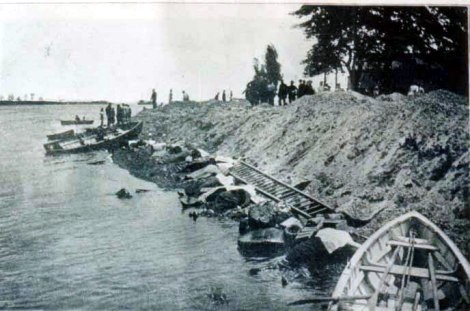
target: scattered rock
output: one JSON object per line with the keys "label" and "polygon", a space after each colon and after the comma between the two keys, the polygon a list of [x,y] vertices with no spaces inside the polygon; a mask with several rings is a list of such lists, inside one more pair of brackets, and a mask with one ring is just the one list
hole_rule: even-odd
{"label": "scattered rock", "polygon": [[270,228],[266,229],[260,229],[252,231],[242,236],[238,239],[238,243],[239,249],[242,254],[246,256],[265,256],[267,257],[279,255],[285,251],[285,244],[284,240],[283,231],[279,229],[275,228]]}
{"label": "scattered rock", "polygon": [[277,216],[276,213],[276,204],[270,201],[268,201],[261,204],[254,205],[250,207],[248,214],[250,227],[255,229],[272,227],[276,225]]}
{"label": "scattered rock", "polygon": [[128,199],[132,198],[132,196],[129,191],[124,188],[120,189],[117,193],[116,191],[116,196],[120,199]]}

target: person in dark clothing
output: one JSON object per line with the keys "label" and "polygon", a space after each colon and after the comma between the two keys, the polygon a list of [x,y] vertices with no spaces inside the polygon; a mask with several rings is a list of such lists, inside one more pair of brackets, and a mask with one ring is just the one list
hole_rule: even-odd
{"label": "person in dark clothing", "polygon": [[289,104],[295,101],[297,93],[297,88],[294,84],[294,81],[291,81],[290,85],[288,87],[288,94]]}
{"label": "person in dark clothing", "polygon": [[219,100],[219,96],[220,92],[216,92],[218,93],[216,94],[214,100],[218,101]]}
{"label": "person in dark clothing", "polygon": [[108,104],[108,105],[105,110],[107,119],[107,124],[108,128],[112,123],[111,122],[111,115],[112,111],[111,113],[112,108],[111,104]]}
{"label": "person in dark clothing", "polygon": [[230,101],[234,100],[233,99],[233,93],[234,92],[230,91]]}
{"label": "person in dark clothing", "polygon": [[299,80],[299,84],[297,94],[297,98],[301,98],[305,93],[305,87],[304,82],[303,80]]}
{"label": "person in dark clothing", "polygon": [[283,82],[285,81],[281,80],[278,93],[278,105],[280,106],[285,105],[287,104],[286,100],[288,93],[288,86]]}
{"label": "person in dark clothing", "polygon": [[156,89],[152,89],[151,99],[154,110],[157,106],[156,102],[157,100],[157,94],[155,90]]}
{"label": "person in dark clothing", "polygon": [[222,97],[222,101],[225,102],[226,102],[226,95],[225,90],[223,90]]}
{"label": "person in dark clothing", "polygon": [[116,114],[115,113],[115,109],[111,107],[110,110],[109,120],[108,121],[110,125],[113,125],[115,122],[115,118]]}
{"label": "person in dark clothing", "polygon": [[104,125],[104,110],[102,107],[100,110],[100,127],[103,127]]}
{"label": "person in dark clothing", "polygon": [[117,123],[119,126],[122,122],[123,116],[123,110],[119,104],[118,103],[116,110],[116,115]]}
{"label": "person in dark clothing", "polygon": [[307,95],[314,95],[315,93],[315,92],[312,85],[312,81],[309,80],[305,86],[304,87],[304,94]]}

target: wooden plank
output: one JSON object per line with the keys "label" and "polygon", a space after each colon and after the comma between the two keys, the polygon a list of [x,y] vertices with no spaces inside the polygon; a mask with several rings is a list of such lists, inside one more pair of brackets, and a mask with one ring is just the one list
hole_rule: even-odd
{"label": "wooden plank", "polygon": [[373,311],[376,309],[378,300],[379,294],[381,291],[383,286],[385,285],[388,275],[391,271],[399,251],[402,248],[398,247],[397,247],[394,252],[392,256],[391,260],[385,269],[382,269],[383,273],[380,278],[379,285],[375,289],[374,293],[368,302],[368,307],[369,311]]}
{"label": "wooden plank", "polygon": [[323,208],[321,205],[313,205],[313,206],[307,209],[306,210],[307,213],[312,213],[317,211]]}
{"label": "wooden plank", "polygon": [[320,214],[326,212],[330,212],[331,210],[326,207],[321,207],[323,208],[318,209],[315,211],[309,212],[308,214],[312,217],[313,217],[317,214]]}
{"label": "wooden plank", "polygon": [[444,257],[440,252],[434,252],[433,254],[437,260],[438,260],[440,264],[450,272],[453,272],[457,269],[453,269],[453,267],[451,265]]}
{"label": "wooden plank", "polygon": [[297,207],[290,206],[289,207],[293,213],[299,214],[308,219],[312,218],[313,217],[309,214],[301,210],[296,208]]}
{"label": "wooden plank", "polygon": [[438,248],[432,245],[428,244],[413,244],[406,242],[393,240],[389,240],[388,242],[387,240],[387,244],[393,246],[413,247],[417,249],[422,249],[427,250],[434,251],[438,250]]}
{"label": "wooden plank", "polygon": [[[410,276],[415,277],[427,279],[431,278],[430,277],[429,270],[425,268],[411,267],[410,270]],[[408,267],[400,265],[394,265],[391,269],[390,274],[403,276],[407,271]],[[439,269],[436,272],[436,280],[455,282],[459,282],[459,279],[455,277],[439,273]],[[384,267],[377,266],[373,266],[361,265],[360,268],[361,270],[371,272],[384,273],[385,271]]]}
{"label": "wooden plank", "polygon": [[297,195],[296,194],[295,192],[285,192],[287,193],[279,197],[280,199],[285,200],[290,197],[293,196]]}
{"label": "wooden plank", "polygon": [[437,293],[437,287],[436,276],[435,272],[434,261],[431,253],[428,253],[428,264],[429,272],[431,280],[432,291],[433,293],[434,311],[438,311],[440,310],[439,301]]}

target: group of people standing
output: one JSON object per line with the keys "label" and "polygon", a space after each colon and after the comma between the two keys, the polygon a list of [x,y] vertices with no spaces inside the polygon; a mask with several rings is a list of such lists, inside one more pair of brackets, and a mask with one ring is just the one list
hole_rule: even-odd
{"label": "group of people standing", "polygon": [[295,87],[294,81],[291,81],[289,86],[285,84],[282,79],[278,91],[278,103],[280,106],[287,105],[287,98],[290,104],[295,100],[305,95],[314,95],[315,91],[312,85],[312,81],[299,80],[299,85]]}
{"label": "group of people standing", "polygon": [[130,122],[131,116],[131,109],[129,105],[125,104],[120,105],[119,103],[116,108],[116,109],[113,108],[111,103],[109,103],[107,107],[105,109],[101,108],[100,113],[100,117],[101,127],[105,126],[104,125],[104,113],[106,113],[107,125],[109,127],[115,124],[119,125]]}
{"label": "group of people standing", "polygon": [[[151,102],[154,109],[157,108],[158,105],[157,100],[157,93],[154,88],[153,90],[152,88],[151,98]],[[182,93],[182,100],[185,101],[190,101],[189,94],[183,90]],[[171,88],[169,92],[168,104],[171,104],[173,101],[173,92]]]}
{"label": "group of people standing", "polygon": [[[222,101],[225,102],[227,101],[227,98],[225,90],[223,90],[222,95]],[[232,101],[233,97],[233,93],[230,89],[229,97],[229,101]],[[217,92],[217,93],[214,98],[214,100],[219,101],[219,98],[220,92]]]}

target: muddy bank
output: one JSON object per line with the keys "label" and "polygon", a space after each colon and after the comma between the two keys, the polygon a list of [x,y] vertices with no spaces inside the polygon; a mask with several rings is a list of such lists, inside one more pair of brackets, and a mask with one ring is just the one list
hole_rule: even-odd
{"label": "muddy bank", "polygon": [[[334,207],[354,215],[366,217],[378,209],[385,209],[374,220],[359,230],[362,235],[369,235],[389,219],[410,210],[416,210],[428,217],[444,230],[459,245],[468,258],[470,251],[469,189],[468,116],[467,99],[445,91],[435,91],[417,98],[408,98],[399,94],[384,96],[375,99],[355,93],[327,93],[304,97],[285,107],[273,107],[265,105],[254,107],[243,101],[225,103],[212,101],[205,103],[176,103],[159,109],[142,111],[135,119],[145,121],[142,138],[168,143],[181,142],[218,154],[244,158],[261,169],[290,184],[306,181],[310,182],[306,191]],[[136,161],[133,156],[123,162],[123,156],[116,152],[115,161],[131,169],[135,175],[168,187],[185,183],[172,175],[171,170],[146,159],[144,155]],[[160,180],[161,175],[172,181],[167,183]]]}

